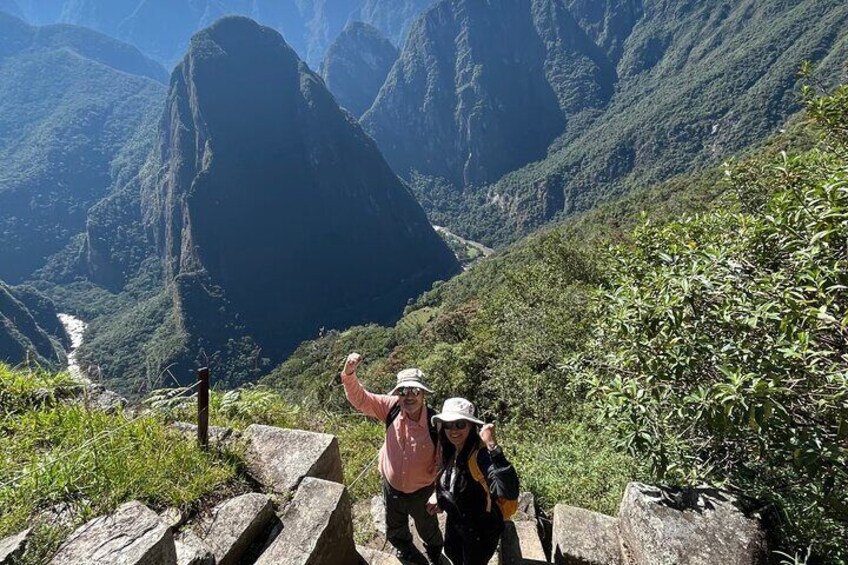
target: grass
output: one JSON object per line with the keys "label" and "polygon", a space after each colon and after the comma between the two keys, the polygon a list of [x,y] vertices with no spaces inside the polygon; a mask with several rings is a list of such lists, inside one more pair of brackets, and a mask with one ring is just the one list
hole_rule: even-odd
{"label": "grass", "polygon": [[[0,397],[4,400],[0,428],[0,538],[33,526],[35,534],[24,558],[24,563],[43,562],[73,528],[91,518],[111,511],[123,502],[137,499],[158,510],[175,505],[190,513],[198,509],[204,497],[233,486],[238,480],[239,457],[237,453],[217,454],[199,449],[194,442],[171,429],[160,415],[152,414],[134,418],[128,413],[109,414],[88,409],[81,405],[55,402],[56,383],[67,383],[66,377],[20,372],[0,365]],[[66,519],[60,525],[50,524],[48,514],[63,508]],[[47,390],[49,395],[32,395],[35,390]]]}
{"label": "grass", "polygon": [[507,455],[517,470],[521,483],[521,490],[533,492],[541,509],[548,510],[560,502],[609,515],[616,515],[627,483],[647,476],[645,472],[633,458],[616,450],[613,446],[613,440],[606,433],[580,421],[560,422],[546,426],[533,425],[505,427],[501,442]]}

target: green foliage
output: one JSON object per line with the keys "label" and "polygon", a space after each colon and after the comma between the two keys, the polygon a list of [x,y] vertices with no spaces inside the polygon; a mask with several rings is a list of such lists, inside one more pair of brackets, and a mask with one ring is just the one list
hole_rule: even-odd
{"label": "green foliage", "polygon": [[780,527],[784,543],[801,549],[812,542],[814,554],[833,560],[848,559],[843,542],[848,536],[848,443],[848,367],[845,347],[848,322],[848,256],[848,179],[842,123],[848,91],[840,89],[831,97],[809,100],[811,117],[824,128],[823,146],[793,159],[784,155],[765,174],[761,164],[732,175],[740,205],[664,225],[645,224],[635,231],[632,243],[613,248],[612,280],[599,295],[593,318],[599,320],[583,356],[576,356],[565,368],[581,372],[605,419],[617,428],[623,445],[636,455],[647,457],[659,479],[692,483],[704,480],[724,483],[772,501],[781,513]]}
{"label": "green foliage", "polygon": [[533,492],[539,505],[544,508],[551,508],[559,502],[611,515],[616,515],[627,483],[634,480],[640,480],[646,474],[633,459],[615,448],[615,441],[608,431],[586,423],[581,417],[545,425],[540,425],[529,420],[522,424],[505,426],[501,441],[520,477],[522,489]]}
{"label": "green foliage", "polygon": [[[128,500],[140,500],[158,509],[176,505],[188,511],[195,510],[204,496],[234,483],[239,460],[235,452],[220,456],[200,449],[195,442],[168,428],[163,420],[155,414],[136,416],[121,413],[113,414],[88,409],[78,404],[54,402],[61,389],[71,384],[67,376],[19,372],[0,365],[0,400],[4,410],[0,417],[0,508],[0,537],[16,533],[30,524],[35,526],[35,539],[28,547],[24,563],[42,563],[72,529],[89,518],[108,512]],[[63,514],[68,522],[63,526],[50,525],[50,512]]]}

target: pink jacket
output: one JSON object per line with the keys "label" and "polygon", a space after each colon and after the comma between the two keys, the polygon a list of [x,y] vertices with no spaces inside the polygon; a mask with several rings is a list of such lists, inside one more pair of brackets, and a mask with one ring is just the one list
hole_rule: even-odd
{"label": "pink jacket", "polygon": [[[379,452],[379,468],[382,475],[394,489],[406,493],[411,493],[434,483],[437,469],[436,449],[432,442],[427,421],[426,405],[422,410],[418,420],[409,419],[402,409],[387,431],[386,438]],[[366,391],[354,373],[350,375],[341,374],[347,400],[359,411],[384,423],[392,406],[400,400],[395,396],[373,394]]]}

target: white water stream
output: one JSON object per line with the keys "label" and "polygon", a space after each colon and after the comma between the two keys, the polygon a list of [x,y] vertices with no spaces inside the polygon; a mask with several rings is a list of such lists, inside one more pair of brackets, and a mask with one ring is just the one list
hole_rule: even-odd
{"label": "white water stream", "polygon": [[82,343],[86,325],[83,321],[69,314],[62,313],[58,313],[57,316],[64,327],[71,340],[71,346],[67,353],[68,359],[68,371],[75,378],[83,380],[87,380],[80,367],[77,358],[77,350]]}

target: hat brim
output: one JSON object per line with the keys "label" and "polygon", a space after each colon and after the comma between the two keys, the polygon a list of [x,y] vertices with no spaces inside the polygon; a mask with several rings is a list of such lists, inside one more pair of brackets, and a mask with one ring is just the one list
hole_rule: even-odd
{"label": "hat brim", "polygon": [[485,425],[485,422],[465,414],[450,412],[443,412],[432,417],[430,422],[434,425],[438,422],[453,422],[461,420],[465,420],[480,425]]}
{"label": "hat brim", "polygon": [[418,388],[425,391],[429,393],[434,393],[434,391],[429,388],[425,385],[418,381],[404,381],[398,384],[387,394],[391,395],[395,395],[398,389],[406,387],[414,388],[412,387]]}

